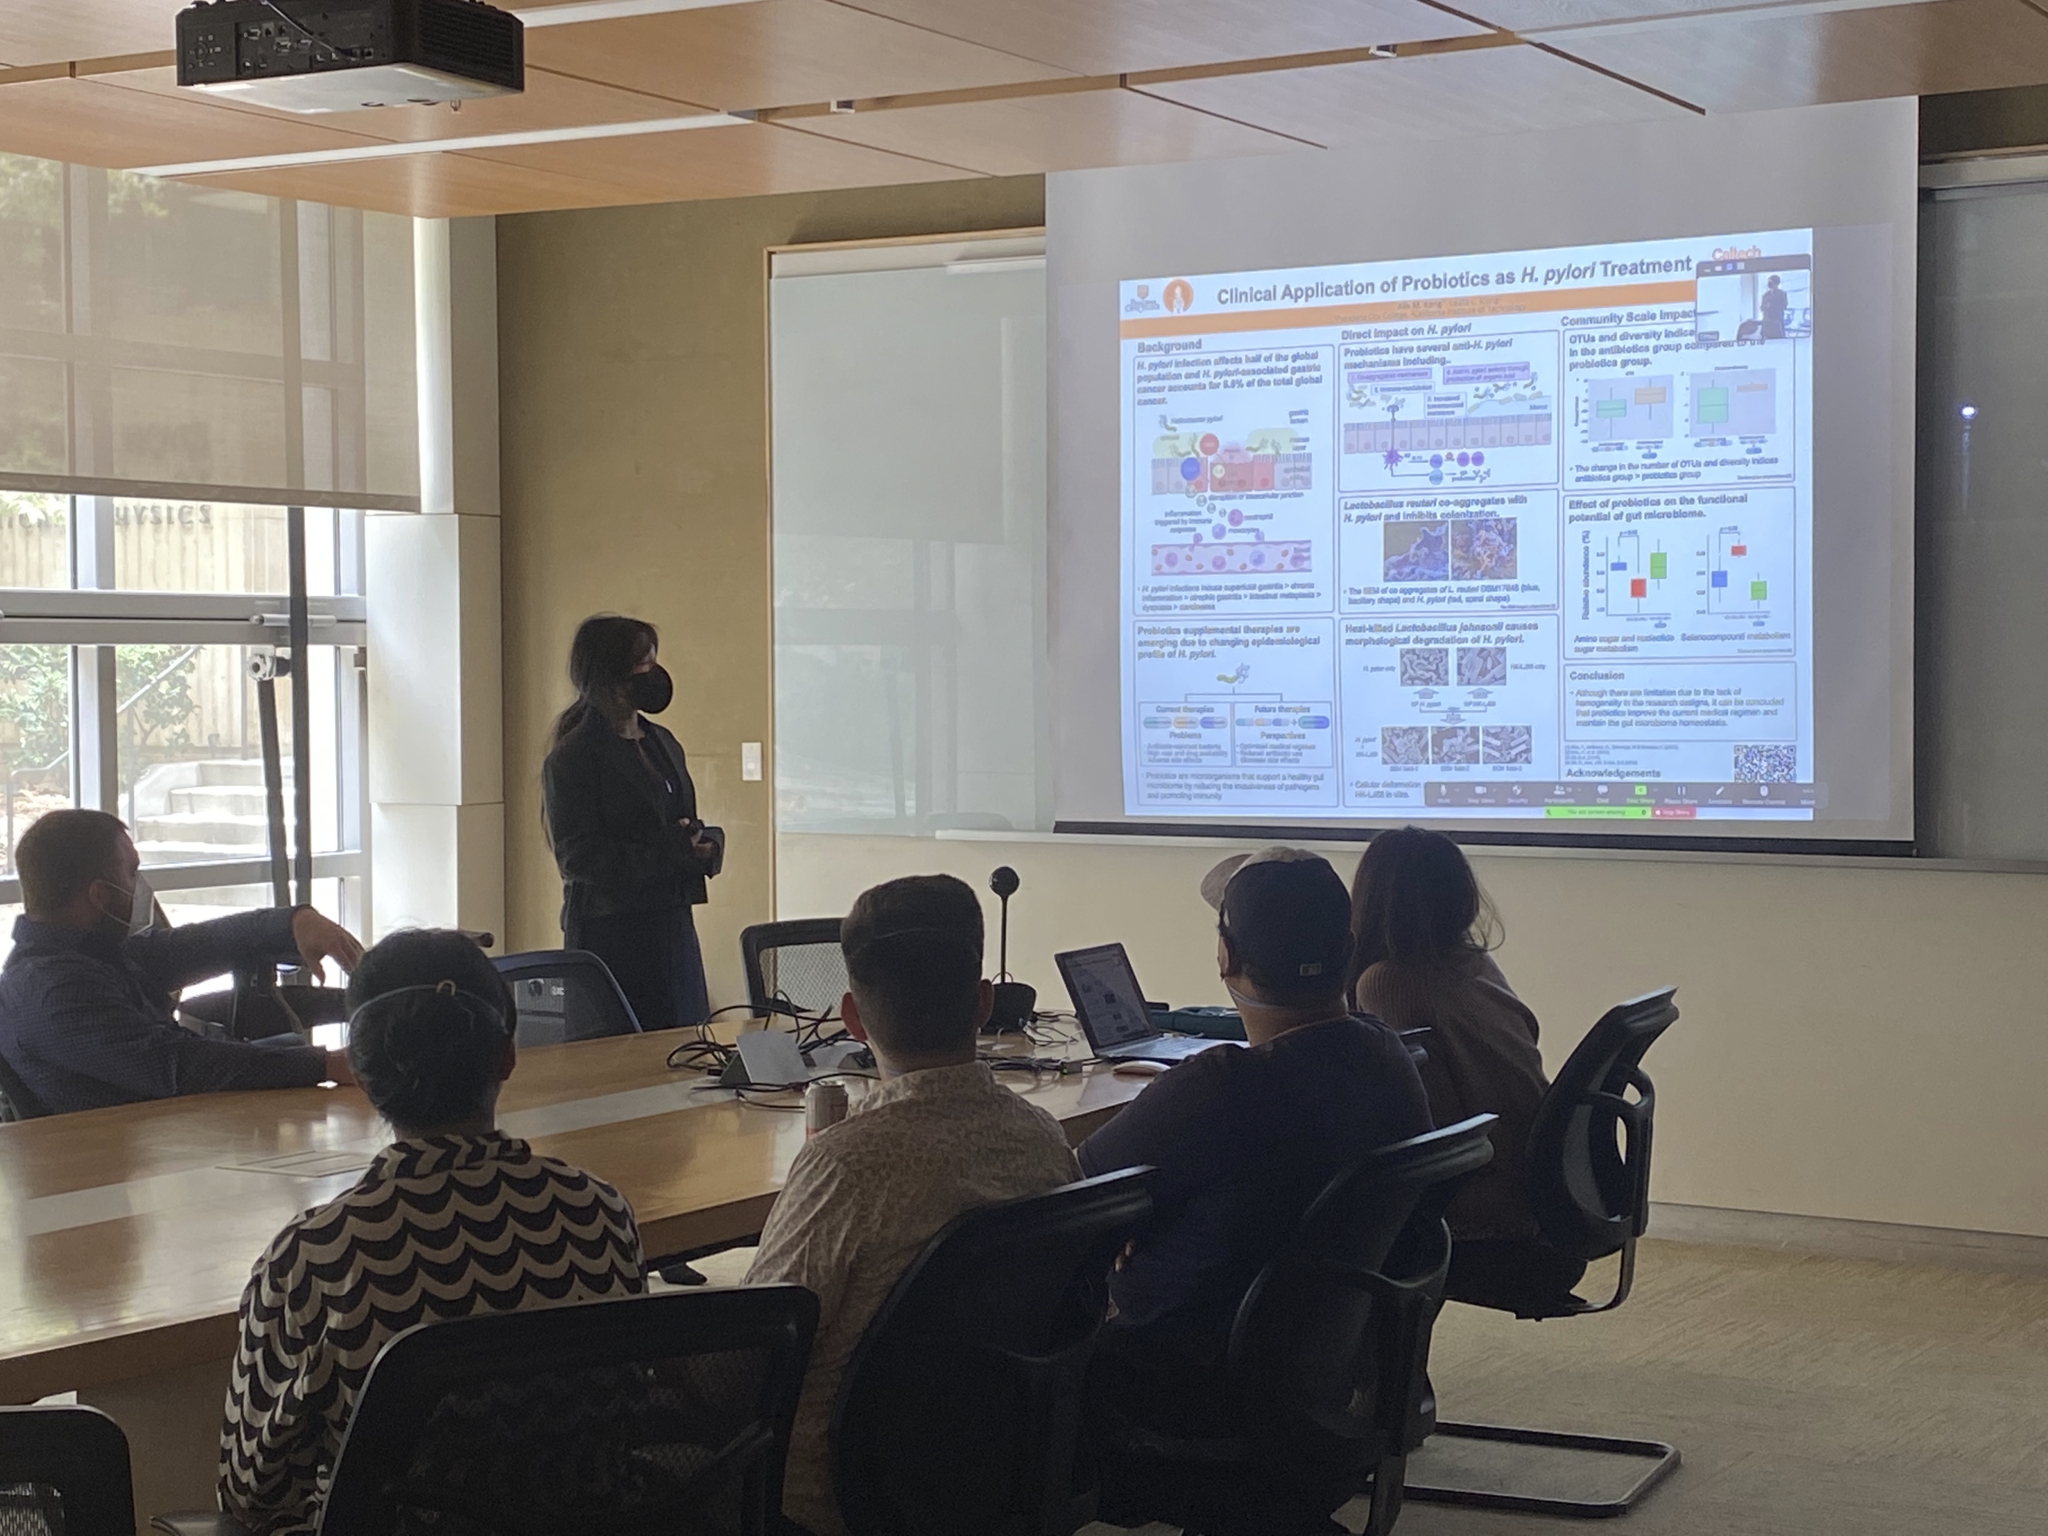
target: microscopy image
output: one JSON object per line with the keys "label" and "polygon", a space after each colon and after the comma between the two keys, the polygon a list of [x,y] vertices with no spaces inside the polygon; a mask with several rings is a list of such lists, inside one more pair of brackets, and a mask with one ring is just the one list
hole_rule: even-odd
{"label": "microscopy image", "polygon": [[1797,776],[1797,748],[1791,744],[1736,745],[1733,750],[1733,780],[1738,783],[1795,783]]}
{"label": "microscopy image", "polygon": [[1518,537],[1516,519],[1509,517],[1464,519],[1450,524],[1450,564],[1452,578],[1460,580],[1496,581],[1515,579],[1518,574]]}
{"label": "microscopy image", "polygon": [[1532,730],[1526,726],[1489,726],[1482,729],[1482,747],[1483,761],[1488,764],[1529,764],[1532,759]]}
{"label": "microscopy image", "polygon": [[1447,648],[1430,647],[1426,648],[1402,648],[1399,653],[1399,677],[1402,686],[1443,686],[1449,683],[1449,653]]}
{"label": "microscopy image", "polygon": [[1429,728],[1424,726],[1381,727],[1381,761],[1386,766],[1411,766],[1427,764],[1429,760]]}
{"label": "microscopy image", "polygon": [[1431,745],[1431,760],[1437,764],[1477,764],[1481,762],[1481,729],[1473,726],[1430,727]]}
{"label": "microscopy image", "polygon": [[1485,686],[1502,685],[1507,682],[1508,671],[1506,647],[1460,647],[1457,656],[1457,678],[1461,686]]}
{"label": "microscopy image", "polygon": [[1388,582],[1442,581],[1449,578],[1450,564],[1448,524],[1441,522],[1388,522],[1383,525],[1383,579]]}

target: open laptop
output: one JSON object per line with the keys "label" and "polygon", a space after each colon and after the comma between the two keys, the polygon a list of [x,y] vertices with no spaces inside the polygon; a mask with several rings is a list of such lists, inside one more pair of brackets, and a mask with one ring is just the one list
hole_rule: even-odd
{"label": "open laptop", "polygon": [[1123,945],[1115,943],[1057,954],[1055,958],[1083,1032],[1098,1058],[1174,1062],[1225,1042],[1165,1033],[1156,1027]]}

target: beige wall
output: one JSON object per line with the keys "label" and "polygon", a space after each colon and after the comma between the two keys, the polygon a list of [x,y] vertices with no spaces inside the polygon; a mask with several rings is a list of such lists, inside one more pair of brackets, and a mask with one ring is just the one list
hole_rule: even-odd
{"label": "beige wall", "polygon": [[[1654,1196],[1664,1202],[2048,1236],[2048,1002],[2040,977],[2048,924],[2048,875],[1972,872],[1936,865],[1518,854],[1474,857],[1507,927],[1500,963],[1543,1022],[1545,1055],[1553,1069],[1606,1005],[1675,982],[1682,1018],[1645,1061],[1659,1091]],[[956,834],[936,840],[784,835],[777,889],[783,917],[841,913],[858,889],[898,874],[946,870],[977,885],[992,923],[997,905],[985,892],[988,870],[1007,862],[1024,881],[1012,904],[1011,967],[1051,1008],[1068,1006],[1051,954],[1112,939],[1125,942],[1149,996],[1179,1003],[1226,1003],[1214,972],[1214,919],[1196,893],[1201,874],[1230,847],[1187,839],[1007,839]],[[1348,879],[1356,845],[1327,850]]]}
{"label": "beige wall", "polygon": [[764,252],[773,245],[1038,225],[1043,215],[1043,181],[1022,177],[840,193],[530,215],[498,220],[503,533],[507,944],[519,948],[558,945],[559,884],[539,827],[538,771],[550,718],[568,699],[563,663],[578,620],[605,608],[644,616],[662,629],[664,662],[676,676],[679,701],[666,717],[689,755],[705,818],[728,829],[728,864],[700,918],[715,1003],[743,999],[736,938],[741,927],[771,916],[770,784],[740,781],[740,742],[772,740]]}
{"label": "beige wall", "polygon": [[[1193,889],[1220,849],[1176,840],[1088,841],[786,837],[771,858],[770,784],[739,781],[739,742],[771,739],[764,248],[778,244],[1037,224],[1040,184],[1019,180],[500,219],[508,942],[517,948],[557,943],[558,884],[538,827],[537,776],[548,721],[566,698],[562,661],[573,624],[600,607],[639,613],[661,625],[680,700],[670,717],[690,754],[707,816],[730,829],[730,864],[702,918],[716,1002],[740,999],[736,932],[751,921],[840,911],[860,887],[898,873],[946,868],[982,884],[995,863],[1020,869],[1012,965],[1055,1006],[1065,1001],[1049,958],[1056,949],[1117,938],[1127,942],[1150,992],[1178,1001],[1218,1001],[1209,920]],[[1488,855],[1478,863],[1508,922],[1504,966],[1544,1020],[1553,1064],[1608,1002],[1673,981],[1685,1016],[1648,1062],[1660,1088],[1657,1197],[1670,1202],[2048,1235],[2048,997],[2039,980],[2048,924],[2048,876],[1878,864]]]}

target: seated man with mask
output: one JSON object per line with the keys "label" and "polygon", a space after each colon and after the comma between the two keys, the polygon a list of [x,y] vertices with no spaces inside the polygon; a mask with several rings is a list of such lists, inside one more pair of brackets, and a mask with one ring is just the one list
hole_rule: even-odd
{"label": "seated man with mask", "polygon": [[65,809],[47,813],[23,834],[15,851],[24,907],[0,981],[0,1058],[41,1111],[54,1114],[210,1091],[308,1086],[327,1080],[351,1082],[345,1055],[295,1043],[279,1046],[208,1039],[181,1028],[172,1017],[173,994],[186,985],[265,962],[320,966],[327,958],[351,969],[363,950],[348,932],[308,907],[248,912],[173,929],[148,927],[154,904],[128,831],[118,818],[97,810]]}

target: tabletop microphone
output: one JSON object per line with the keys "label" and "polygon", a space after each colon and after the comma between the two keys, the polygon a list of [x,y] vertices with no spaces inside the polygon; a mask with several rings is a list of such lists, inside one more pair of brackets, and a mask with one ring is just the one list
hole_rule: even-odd
{"label": "tabletop microphone", "polygon": [[1021,1033],[1034,1014],[1036,998],[1035,988],[1012,979],[1007,966],[1007,922],[1009,898],[1019,889],[1021,883],[1016,871],[1008,866],[1001,866],[992,871],[989,888],[1000,898],[1001,907],[998,975],[993,985],[994,1001],[990,1019],[984,1029],[985,1033]]}

